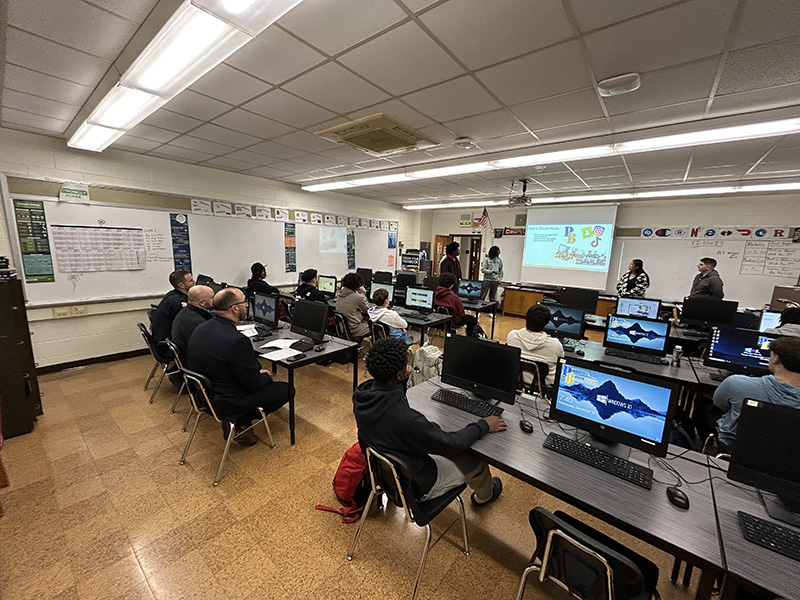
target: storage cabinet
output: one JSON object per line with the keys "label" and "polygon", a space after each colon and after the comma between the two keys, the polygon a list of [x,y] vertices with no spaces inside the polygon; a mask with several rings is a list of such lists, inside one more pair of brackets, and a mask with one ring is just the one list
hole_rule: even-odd
{"label": "storage cabinet", "polygon": [[504,292],[503,309],[503,314],[507,315],[524,317],[529,307],[542,301],[543,293],[539,291],[527,290],[507,287]]}

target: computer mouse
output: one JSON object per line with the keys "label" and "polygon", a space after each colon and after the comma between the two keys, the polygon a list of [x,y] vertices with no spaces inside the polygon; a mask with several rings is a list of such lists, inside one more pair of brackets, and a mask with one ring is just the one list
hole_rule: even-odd
{"label": "computer mouse", "polygon": [[670,363],[670,361],[666,358],[662,358],[661,360],[661,364],[664,365],[669,365]]}
{"label": "computer mouse", "polygon": [[324,350],[326,348],[322,345],[318,345],[314,347],[315,352],[320,352]]}
{"label": "computer mouse", "polygon": [[671,504],[683,510],[688,510],[690,504],[687,495],[680,488],[673,486],[666,487],[667,496]]}
{"label": "computer mouse", "polygon": [[585,354],[584,350],[579,349],[579,350],[576,351],[576,354],[579,356],[584,356]]}
{"label": "computer mouse", "polygon": [[519,424],[522,431],[529,434],[533,432],[533,427],[532,423],[526,420],[520,420]]}

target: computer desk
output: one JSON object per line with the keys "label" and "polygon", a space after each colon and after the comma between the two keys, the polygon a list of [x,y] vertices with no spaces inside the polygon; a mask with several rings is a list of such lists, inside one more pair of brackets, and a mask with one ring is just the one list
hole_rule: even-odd
{"label": "computer desk", "polygon": [[498,301],[470,300],[465,298],[461,298],[464,309],[475,312],[477,319],[480,312],[490,312],[492,317],[492,324],[491,328],[490,339],[493,339],[496,319],[496,313],[498,305]]}
{"label": "computer desk", "polygon": [[404,314],[400,316],[408,323],[409,328],[416,328],[421,332],[420,345],[424,345],[429,327],[440,326],[452,320],[452,318],[449,314],[433,312],[427,315],[427,319],[423,319],[422,313],[412,314]]}
{"label": "computer desk", "polygon": [[[519,406],[502,405],[505,409],[502,416],[509,426],[507,431],[487,435],[473,444],[471,451],[495,467],[544,491],[702,570],[696,598],[703,600],[709,599],[714,579],[724,572],[709,474],[705,456],[692,452],[687,453],[687,458],[673,458],[670,462],[687,481],[699,483],[681,486],[691,502],[689,511],[683,511],[670,504],[666,495],[666,486],[675,484],[675,476],[653,465],[656,480],[651,490],[644,489],[580,462],[546,449],[541,445],[550,430],[566,435],[555,423],[543,423],[535,418],[535,411],[527,410],[525,416],[535,425],[533,434],[522,433],[518,425],[520,418]],[[409,405],[448,431],[457,430],[477,419],[472,415],[429,399],[437,389],[438,377],[407,390]],[[647,464],[648,455],[634,450],[630,457],[635,462]],[[675,454],[681,453],[684,449],[669,447]],[[525,404],[530,405],[534,401],[526,398]]]}

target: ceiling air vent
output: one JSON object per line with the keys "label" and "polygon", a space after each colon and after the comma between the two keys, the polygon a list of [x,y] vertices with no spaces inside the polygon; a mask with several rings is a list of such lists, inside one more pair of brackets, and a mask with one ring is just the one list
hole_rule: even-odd
{"label": "ceiling air vent", "polygon": [[381,157],[440,145],[438,142],[407,125],[402,123],[383,113],[373,115],[316,132],[316,135],[337,143],[341,143],[363,151],[373,156]]}

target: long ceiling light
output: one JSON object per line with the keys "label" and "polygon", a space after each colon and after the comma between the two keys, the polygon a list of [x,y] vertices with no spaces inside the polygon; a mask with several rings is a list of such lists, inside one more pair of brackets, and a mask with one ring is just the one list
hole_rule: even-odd
{"label": "long ceiling light", "polygon": [[435,177],[445,177],[449,175],[478,173],[486,171],[583,160],[611,156],[680,148],[792,134],[800,132],[800,117],[752,124],[710,129],[695,132],[656,137],[573,149],[486,161],[380,176],[367,177],[343,181],[306,185],[301,188],[307,192],[326,191],[386,183],[393,183]]}
{"label": "long ceiling light", "polygon": [[[68,146],[93,151],[101,151],[141,121],[196,81],[252,39],[302,0],[185,0],[125,72],[118,83],[106,95],[68,142]],[[93,128],[99,127],[123,131],[115,137]]]}

